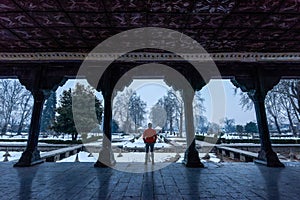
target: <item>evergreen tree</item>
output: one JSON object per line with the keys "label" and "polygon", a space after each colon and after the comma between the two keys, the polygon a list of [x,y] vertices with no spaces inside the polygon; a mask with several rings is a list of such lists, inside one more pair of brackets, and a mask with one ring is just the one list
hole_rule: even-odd
{"label": "evergreen tree", "polygon": [[58,114],[55,118],[55,120],[52,129],[57,132],[60,133],[65,133],[72,134],[72,140],[74,140],[77,133],[73,119],[72,106],[72,93],[70,88],[69,90],[65,90],[60,97],[59,104],[60,102],[60,106],[56,109],[57,114]]}
{"label": "evergreen tree", "polygon": [[[53,128],[56,132],[60,132],[67,133],[72,135],[72,141],[77,140],[78,132],[85,134],[89,132],[98,125],[101,124],[103,108],[100,101],[96,98],[93,92],[91,87],[87,86],[87,87],[81,84],[77,84],[73,93],[71,89],[64,91],[60,98],[60,106],[56,110],[58,114],[55,118],[55,122],[54,123]],[[76,104],[72,109],[72,98],[76,97]],[[97,121],[90,115],[95,113],[93,113],[94,109],[96,112]],[[85,105],[91,105],[93,102],[96,109],[91,108]],[[75,125],[73,115],[73,111],[76,115],[76,128]]]}
{"label": "evergreen tree", "polygon": [[239,133],[243,133],[244,129],[245,128],[241,125],[236,125],[236,132]]}
{"label": "evergreen tree", "polygon": [[[169,130],[171,134],[173,131],[173,127],[174,119],[178,116],[180,115],[181,109],[180,101],[178,101],[176,94],[175,96],[175,91],[171,89],[167,93],[164,97],[158,100],[157,105],[162,106],[164,109],[166,113],[166,123],[164,127],[165,128],[167,129],[167,125],[169,124]],[[178,113],[180,114],[177,114]]]}
{"label": "evergreen tree", "polygon": [[150,118],[153,125],[153,127],[155,127],[160,126],[161,128],[165,125],[167,116],[167,114],[163,107],[159,105],[154,105],[151,109],[150,114]]}
{"label": "evergreen tree", "polygon": [[252,122],[248,122],[245,126],[245,132],[250,133],[257,133],[258,131],[258,129],[256,123]]}
{"label": "evergreen tree", "polygon": [[56,92],[53,92],[52,90],[51,94],[47,100],[44,107],[41,120],[41,125],[40,130],[41,132],[45,132],[49,131],[53,124],[55,117],[55,112],[57,100],[56,99]]}

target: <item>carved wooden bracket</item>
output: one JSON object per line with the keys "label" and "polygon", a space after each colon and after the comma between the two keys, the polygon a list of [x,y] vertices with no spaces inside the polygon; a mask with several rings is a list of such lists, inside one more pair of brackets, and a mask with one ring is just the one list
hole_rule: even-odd
{"label": "carved wooden bracket", "polygon": [[233,84],[233,85],[239,88],[244,92],[248,93],[250,97],[259,93],[263,99],[264,99],[267,94],[274,86],[278,84],[281,78],[281,76],[280,75],[272,76],[268,75],[268,72],[267,72],[262,69],[256,68],[253,72],[252,74],[247,77],[243,77],[237,76],[233,79],[230,80]]}
{"label": "carved wooden bracket", "polygon": [[30,91],[34,97],[42,92],[45,96],[47,99],[49,96],[51,91],[55,91],[58,87],[63,85],[67,80],[63,75],[52,74],[50,68],[44,67],[40,67],[38,68],[34,68],[28,73],[23,73],[18,75],[18,80],[19,78],[20,83],[26,87],[26,89]]}

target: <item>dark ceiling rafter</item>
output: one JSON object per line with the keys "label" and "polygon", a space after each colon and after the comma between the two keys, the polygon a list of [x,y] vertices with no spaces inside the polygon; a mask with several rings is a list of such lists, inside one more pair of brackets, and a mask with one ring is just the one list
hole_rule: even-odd
{"label": "dark ceiling rafter", "polygon": [[[216,38],[218,38],[218,36],[221,32],[222,28],[223,30],[224,24],[227,20],[230,15],[228,14],[226,14],[226,15],[222,21],[221,26],[220,24],[220,28],[218,28],[216,32],[215,32],[213,37]],[[232,10],[234,10],[238,7],[239,3],[240,2],[235,2],[235,4]]]}
{"label": "dark ceiling rafter", "polygon": [[[246,35],[249,35],[261,25],[263,24],[263,23],[266,19],[267,18],[262,18],[261,22],[256,25],[253,29],[249,31]],[[275,7],[269,12],[274,12],[275,10],[280,9],[281,5],[283,4],[284,0],[281,0],[280,4],[276,7]],[[261,49],[265,49],[263,48],[267,45],[265,43],[264,46],[261,47]]]}
{"label": "dark ceiling rafter", "polygon": [[56,0],[57,3],[60,7],[65,13],[65,14],[69,20],[73,25],[73,26],[78,33],[79,33],[80,36],[81,34],[81,38],[84,38],[82,34],[79,30],[79,29],[78,25],[77,27],[73,20],[70,16],[68,12],[65,11],[63,7],[59,1],[60,0]]}
{"label": "dark ceiling rafter", "polygon": [[[201,1],[189,0],[180,0],[176,1],[168,0],[161,1],[157,0],[146,1],[134,0],[129,1],[125,0],[93,0],[89,1],[81,0],[68,1],[64,2],[57,0],[42,0],[38,1],[24,0],[20,1],[12,0],[4,0],[5,6],[0,7],[0,30],[0,39],[3,38],[0,44],[0,52],[55,52],[59,51],[82,52],[89,52],[100,42],[113,35],[132,28],[149,27],[163,27],[173,29],[188,35],[200,43],[209,52],[298,52],[300,48],[300,18],[299,11],[300,3],[296,4],[294,0],[265,0],[259,1],[251,0],[247,1],[239,0],[205,0]],[[15,46],[9,44],[15,42],[7,40],[9,32],[16,39]],[[25,16],[21,19],[17,19],[17,15]],[[32,38],[40,33],[36,39]]]}
{"label": "dark ceiling rafter", "polygon": [[[25,10],[14,0],[12,0],[17,7],[24,12],[27,16],[28,14],[29,19],[30,17],[31,19],[34,23],[38,25],[37,29],[38,28],[42,30],[47,34],[45,35],[49,35],[51,39],[52,38],[55,42],[55,43],[59,45],[59,44],[55,37],[52,37],[54,36],[50,33],[49,32],[47,29],[42,27],[42,25],[37,22],[30,14],[31,13]],[[23,39],[22,41],[25,43],[26,41]],[[34,50],[35,48],[35,47],[31,45]],[[59,47],[62,48],[62,46]]]}

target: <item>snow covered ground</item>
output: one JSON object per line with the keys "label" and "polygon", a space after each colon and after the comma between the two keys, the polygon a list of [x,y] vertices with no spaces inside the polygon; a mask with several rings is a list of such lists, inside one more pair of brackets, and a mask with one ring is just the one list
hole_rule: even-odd
{"label": "snow covered ground", "polygon": [[[142,138],[140,136],[140,138],[136,140],[132,143],[131,142],[127,142],[123,144],[123,148],[144,148],[145,146],[145,144]],[[156,143],[155,144],[155,148],[170,148],[173,147],[169,144],[159,141]],[[114,143],[111,144],[114,145]]]}
{"label": "snow covered ground", "polygon": [[[128,153],[114,153],[114,155],[116,162],[144,162],[145,156],[145,152],[130,152]],[[78,158],[80,162],[96,162],[98,157],[98,153],[93,153],[91,158],[90,156],[89,158],[90,153],[81,151],[81,152],[78,153]],[[155,159],[154,157],[155,162],[164,162],[168,159],[173,158],[175,157],[176,153],[155,153]],[[59,161],[57,162],[74,162],[76,158],[76,155],[73,155],[69,157]]]}
{"label": "snow covered ground", "polygon": [[[136,162],[144,162],[145,156],[145,152],[130,152],[128,153],[114,153],[114,157],[117,163],[118,162],[125,162],[129,163]],[[155,152],[155,154],[154,159],[155,163],[159,163],[170,162],[174,161],[175,157],[176,157],[176,153],[161,153]],[[93,153],[91,157],[90,153],[82,151],[78,153],[78,158],[79,162],[96,162],[98,157],[98,153]],[[76,155],[73,155],[69,157],[56,162],[75,162],[76,158]],[[209,153],[210,157],[209,161],[213,162],[217,162],[216,163],[220,161],[213,153]],[[180,158],[175,162],[179,162],[181,163],[184,157],[184,153],[179,154]],[[202,157],[206,154],[201,153],[199,153],[199,156]]]}

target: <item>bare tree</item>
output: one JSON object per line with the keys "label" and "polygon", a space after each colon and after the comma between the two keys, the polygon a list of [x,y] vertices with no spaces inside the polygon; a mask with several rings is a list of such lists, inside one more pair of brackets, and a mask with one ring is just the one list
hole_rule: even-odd
{"label": "bare tree", "polygon": [[[29,98],[30,94],[20,83],[19,81],[15,80],[0,80],[0,102],[1,108],[0,106],[1,120],[1,133],[2,135],[6,133],[7,131],[8,125],[13,123],[14,125],[17,121],[18,122],[22,124],[23,125],[26,115],[27,110],[28,112],[28,105],[31,109],[31,106],[29,106],[29,99],[26,105],[26,108],[24,108],[24,104],[22,104],[22,102],[26,102],[26,98]],[[21,113],[21,117],[16,113]],[[21,118],[24,120],[21,123]]]}
{"label": "bare tree", "polygon": [[222,121],[222,122],[224,125],[224,129],[226,133],[231,133],[235,131],[236,130],[235,121],[236,120],[225,117]]}
{"label": "bare tree", "polygon": [[118,122],[119,127],[124,131],[126,132],[130,132],[131,130],[132,121],[130,117],[129,108],[129,104],[130,98],[134,92],[130,89],[125,88],[123,91],[118,93],[114,100],[113,107],[113,117],[116,122]]}
{"label": "bare tree", "polygon": [[146,110],[146,106],[147,106],[146,102],[144,102],[136,92],[133,92],[132,96],[130,97],[129,106],[129,111],[130,115],[134,122],[135,129],[135,133],[137,133],[138,126],[141,126],[143,123],[145,119]]}
{"label": "bare tree", "polygon": [[287,119],[290,125],[290,129],[291,129],[294,135],[296,135],[297,131],[294,126],[295,121],[299,122],[299,106],[298,108],[299,102],[299,89],[299,85],[297,80],[281,80],[278,85],[274,87],[273,92],[280,96],[279,101],[279,103],[281,107],[280,111],[282,116],[286,119]]}
{"label": "bare tree", "polygon": [[283,109],[281,111],[282,115],[288,119],[291,129],[293,134],[296,135],[297,131],[295,130],[294,123],[294,118],[296,118],[297,114],[298,113],[294,112],[292,105],[290,101],[291,100],[285,97],[286,96],[281,96],[280,99],[280,103]]}
{"label": "bare tree", "polygon": [[300,81],[298,80],[293,80],[295,81],[290,81],[290,83],[285,82],[285,84],[289,84],[290,89],[288,91],[288,96],[290,99],[293,107],[297,112],[299,115],[300,111]]}
{"label": "bare tree", "polygon": [[279,134],[281,134],[280,125],[282,117],[281,112],[281,106],[279,102],[280,102],[280,95],[277,95],[277,93],[273,91],[274,92],[269,92],[267,96],[266,97],[265,102],[267,113],[269,116],[269,120],[274,123]]}
{"label": "bare tree", "polygon": [[[295,130],[294,125],[295,122],[300,123],[299,115],[300,117],[300,81],[296,80],[282,80],[270,91],[269,91],[266,97],[265,102],[266,109],[269,122],[274,123],[279,134],[281,133],[280,125],[283,123],[288,122],[294,135],[297,131]],[[240,92],[240,105],[246,110],[251,110],[253,107],[253,103],[249,97],[247,93]],[[237,94],[237,90],[235,90],[235,94]]]}
{"label": "bare tree", "polygon": [[249,96],[248,93],[240,91],[238,94],[239,88],[235,88],[234,93],[235,95],[239,95],[240,97],[240,103],[239,103],[245,111],[249,110],[253,110],[252,109],[254,106],[253,102]]}
{"label": "bare tree", "polygon": [[[166,125],[165,123],[165,127],[166,129],[168,124],[170,133],[172,133],[174,129],[173,125],[174,123],[174,119],[176,122],[176,116],[180,116],[181,106],[177,98],[176,92],[172,89],[170,89],[165,96],[158,100],[157,105],[162,106],[166,112],[167,120]],[[177,114],[175,113],[179,113],[179,115]]]}
{"label": "bare tree", "polygon": [[20,101],[20,114],[19,123],[18,127],[17,134],[20,135],[23,129],[24,125],[30,118],[32,111],[32,104],[33,104],[32,100],[32,96],[30,92],[26,90],[23,92],[22,99]]}
{"label": "bare tree", "polygon": [[194,115],[195,127],[196,131],[201,131],[203,124],[203,114],[205,111],[205,109],[203,105],[204,99],[205,98],[202,98],[200,91],[196,91],[198,92],[195,92],[195,95],[193,103]]}

